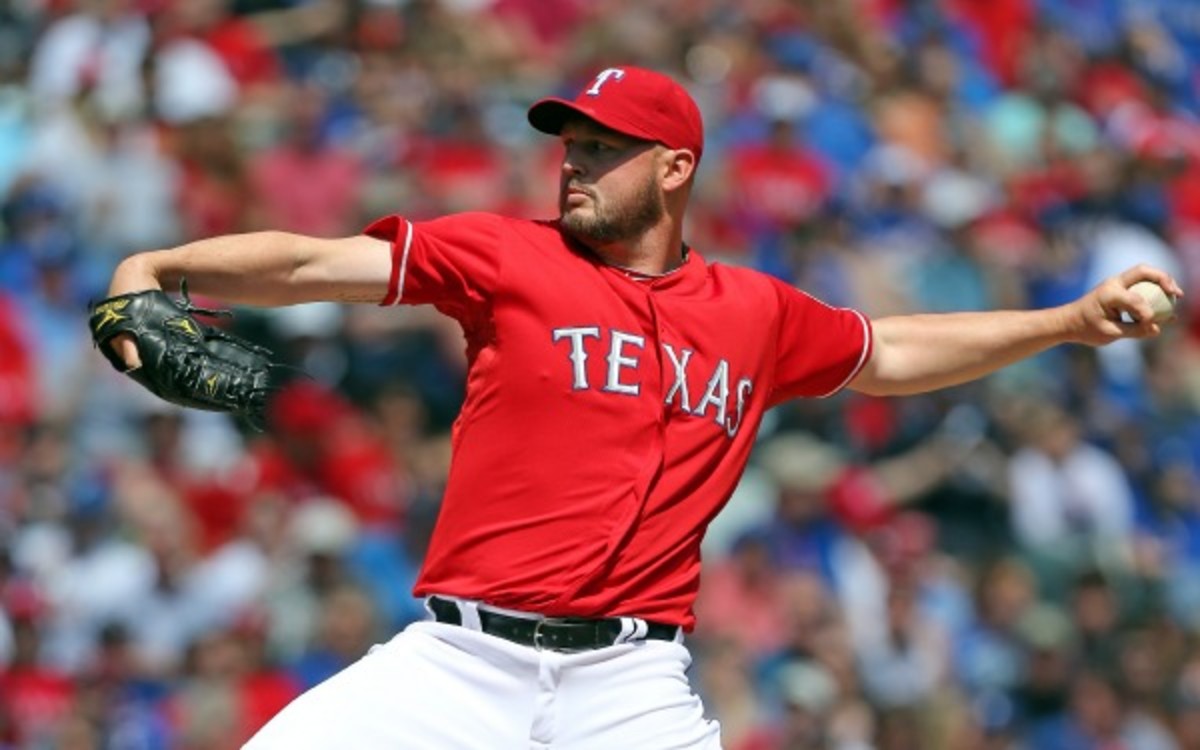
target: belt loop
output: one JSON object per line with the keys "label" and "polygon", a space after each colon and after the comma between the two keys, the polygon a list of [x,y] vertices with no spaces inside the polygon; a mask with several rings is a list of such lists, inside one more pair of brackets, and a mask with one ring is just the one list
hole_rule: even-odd
{"label": "belt loop", "polygon": [[462,621],[462,626],[475,631],[482,631],[482,627],[479,614],[478,604],[473,601],[456,600],[454,602],[458,607]]}

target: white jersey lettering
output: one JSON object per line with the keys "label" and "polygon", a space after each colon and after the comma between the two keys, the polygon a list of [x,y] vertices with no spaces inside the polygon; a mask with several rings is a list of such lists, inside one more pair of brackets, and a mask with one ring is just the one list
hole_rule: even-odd
{"label": "white jersey lettering", "polygon": [[680,394],[680,409],[685,413],[691,414],[690,401],[686,372],[687,365],[694,351],[688,349],[682,349],[681,354],[677,354],[672,346],[664,342],[663,346],[672,364],[674,371],[674,382],[665,399],[665,404],[670,405],[673,401],[676,394]]}
{"label": "white jersey lettering", "polygon": [[613,330],[611,336],[611,343],[607,362],[608,366],[606,383],[603,390],[609,392],[635,396],[640,394],[640,384],[628,384],[620,382],[620,372],[622,368],[632,368],[636,369],[639,363],[638,359],[622,355],[626,344],[642,349],[645,344],[645,337]]}
{"label": "white jersey lettering", "polygon": [[[689,379],[689,368],[694,369],[695,350],[665,342],[660,342],[673,371],[673,380],[663,399],[663,404],[668,407],[676,405],[683,414],[704,418],[710,417],[709,409],[713,406],[712,421],[731,439],[741,430],[749,399],[755,389],[751,377],[740,377],[731,391],[731,365],[727,359],[718,359],[704,389],[702,398],[694,406],[691,402],[691,386],[698,384]],[[600,392],[629,396],[642,396],[639,372],[647,340],[646,336],[598,326],[571,326],[552,329],[552,339],[555,343],[566,340],[570,346],[568,356],[572,369],[571,377],[573,391],[591,390],[586,364],[588,359],[585,340],[594,339],[607,348],[605,377]]]}
{"label": "white jersey lettering", "polygon": [[743,377],[737,384],[736,393],[736,419],[728,421],[726,425],[726,433],[731,439],[735,436],[740,428],[745,407],[746,399],[753,389],[753,383],[751,379],[747,377]]}
{"label": "white jersey lettering", "polygon": [[721,359],[708,382],[705,392],[694,413],[698,416],[705,416],[708,406],[711,404],[716,406],[715,422],[724,429],[725,425],[727,409],[727,403],[729,395],[729,368],[727,360]]}
{"label": "white jersey lettering", "polygon": [[565,338],[570,339],[571,349],[569,358],[573,366],[573,390],[588,390],[589,386],[585,364],[588,356],[583,345],[583,339],[587,337],[600,339],[600,329],[596,326],[557,328],[552,330],[552,336],[555,343]]}

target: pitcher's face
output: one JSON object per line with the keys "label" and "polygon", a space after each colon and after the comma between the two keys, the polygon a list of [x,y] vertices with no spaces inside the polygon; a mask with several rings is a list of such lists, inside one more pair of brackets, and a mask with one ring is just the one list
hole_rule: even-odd
{"label": "pitcher's face", "polygon": [[560,179],[559,205],[561,227],[581,240],[599,243],[618,242],[636,237],[660,221],[665,213],[664,195],[659,182],[656,156],[661,147],[654,143],[625,136],[584,118],[576,118],[564,124],[561,134],[564,150]]}

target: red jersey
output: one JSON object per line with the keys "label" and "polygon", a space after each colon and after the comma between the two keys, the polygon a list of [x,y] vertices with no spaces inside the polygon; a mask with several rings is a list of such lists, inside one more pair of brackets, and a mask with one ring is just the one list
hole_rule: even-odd
{"label": "red jersey", "polygon": [[833,308],[778,280],[747,269],[708,264],[692,249],[679,269],[659,277],[640,276],[606,264],[561,233],[556,224],[472,212],[418,223],[394,215],[374,222],[364,232],[393,243],[393,268],[385,305],[429,303],[461,322],[465,333],[469,365],[465,401],[452,433],[454,456],[443,501],[415,595],[444,594],[552,616],[630,616],[693,627],[692,607],[699,585],[701,539],[707,526],[731,495],[747,461],[764,410],[793,397],[821,397],[837,392],[859,372],[871,353],[870,323],[857,311]]}

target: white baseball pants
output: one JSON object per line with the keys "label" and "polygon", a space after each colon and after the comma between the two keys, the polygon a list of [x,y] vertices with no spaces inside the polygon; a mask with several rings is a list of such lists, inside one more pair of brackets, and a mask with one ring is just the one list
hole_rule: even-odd
{"label": "white baseball pants", "polygon": [[244,748],[248,750],[305,749],[408,750],[720,750],[719,724],[704,717],[700,699],[692,692],[685,671],[692,659],[684,645],[666,641],[642,641],[575,653],[540,651],[455,625],[423,621],[414,624],[343,671],[300,696],[263,727]]}

